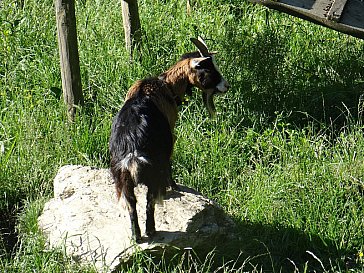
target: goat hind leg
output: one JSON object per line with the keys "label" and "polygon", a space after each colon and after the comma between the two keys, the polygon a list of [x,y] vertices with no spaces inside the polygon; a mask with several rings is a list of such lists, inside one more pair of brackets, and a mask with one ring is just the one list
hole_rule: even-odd
{"label": "goat hind leg", "polygon": [[131,223],[132,234],[133,240],[134,238],[138,244],[141,240],[141,233],[139,225],[138,220],[136,205],[137,202],[136,197],[134,191],[134,183],[129,172],[130,171],[126,171],[121,174],[121,179],[124,179],[123,189],[123,193],[127,204]]}
{"label": "goat hind leg", "polygon": [[155,220],[154,216],[155,208],[155,194],[149,189],[148,188],[147,197],[146,216],[146,233],[148,237],[152,237],[155,233],[156,232],[155,227]]}

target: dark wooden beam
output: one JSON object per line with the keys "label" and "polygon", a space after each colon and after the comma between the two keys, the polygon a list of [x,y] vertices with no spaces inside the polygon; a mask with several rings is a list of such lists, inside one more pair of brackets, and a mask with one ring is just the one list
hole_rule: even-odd
{"label": "dark wooden beam", "polygon": [[353,36],[359,38],[364,39],[364,2],[360,0],[346,0],[348,1],[332,0],[281,0],[249,0],[250,2],[260,4],[272,9],[278,10],[286,13],[330,28]]}
{"label": "dark wooden beam", "polygon": [[[340,22],[339,21],[342,15],[344,8],[346,4],[347,0],[334,0],[330,9],[327,15],[327,18],[336,22]],[[364,14],[363,15],[364,17]]]}

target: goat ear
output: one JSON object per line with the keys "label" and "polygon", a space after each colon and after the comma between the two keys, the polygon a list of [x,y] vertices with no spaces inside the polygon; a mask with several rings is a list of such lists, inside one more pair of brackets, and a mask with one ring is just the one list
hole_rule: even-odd
{"label": "goat ear", "polygon": [[200,58],[195,58],[191,60],[191,67],[195,69],[201,69],[202,67],[203,62],[212,57],[202,57]]}

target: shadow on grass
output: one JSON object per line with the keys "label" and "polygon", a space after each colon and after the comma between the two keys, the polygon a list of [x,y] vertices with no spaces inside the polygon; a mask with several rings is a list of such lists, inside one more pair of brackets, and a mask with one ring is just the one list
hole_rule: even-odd
{"label": "shadow on grass", "polygon": [[149,272],[159,272],[177,270],[172,272],[295,272],[362,272],[364,265],[357,262],[355,252],[341,249],[332,241],[315,236],[308,235],[301,231],[292,228],[278,227],[242,222],[238,222],[237,227],[237,239],[215,241],[216,246],[215,250],[207,249],[176,248],[172,251],[153,253],[137,253],[125,264],[120,265],[114,272],[135,271],[141,268],[148,268]]}
{"label": "shadow on grass", "polygon": [[[234,219],[235,226],[229,226],[231,234],[213,237],[214,242],[210,241],[193,248],[189,247],[192,242],[188,239],[183,247],[183,241],[179,241],[179,247],[163,247],[159,250],[154,249],[150,252],[135,253],[126,263],[120,264],[114,272],[132,272],[137,271],[141,268],[149,268],[150,272],[251,272],[362,272],[364,268],[363,262],[358,259],[358,250],[339,245],[339,242],[315,235],[308,234],[301,230],[280,225],[267,225]],[[165,238],[173,236],[184,238],[186,232],[174,232],[158,231],[152,242],[166,244]],[[226,221],[223,211],[221,216],[216,218],[223,222],[219,226]],[[178,192],[172,194],[169,198],[178,198],[182,194]],[[184,191],[192,191],[187,187],[183,187]],[[144,242],[149,241],[145,237]]]}
{"label": "shadow on grass", "polygon": [[363,265],[357,264],[355,260],[355,251],[350,251],[342,249],[333,241],[313,235],[309,235],[297,229],[279,226],[275,227],[261,224],[243,222],[239,222],[237,227],[239,236],[239,241],[223,248],[226,249],[218,254],[223,255],[226,250],[230,248],[231,253],[240,253],[239,260],[241,265],[243,262],[248,271],[262,268],[264,272],[318,272],[331,271],[335,270],[339,272],[347,270],[363,269]]}
{"label": "shadow on grass", "polygon": [[18,234],[16,230],[16,212],[12,212],[7,210],[3,211],[0,211],[0,258],[4,257],[11,258],[11,257],[15,250],[18,242]]}
{"label": "shadow on grass", "polygon": [[[361,118],[361,111],[358,107],[361,95],[364,91],[364,74],[363,65],[364,57],[363,50],[358,50],[359,44],[343,35],[341,40],[336,38],[313,25],[312,29],[300,22],[294,21],[267,10],[265,22],[259,22],[260,28],[248,27],[238,30],[235,23],[226,25],[226,38],[222,43],[231,58],[227,71],[230,76],[232,84],[231,92],[235,91],[236,101],[253,112],[264,114],[269,117],[274,117],[276,112],[292,112],[290,121],[300,126],[305,126],[311,120],[339,127],[347,122],[348,115],[354,119]],[[249,17],[253,26],[258,24],[254,21],[263,16],[258,16],[259,9],[249,5],[250,13],[257,15]],[[246,12],[238,10],[237,18],[247,17]]]}

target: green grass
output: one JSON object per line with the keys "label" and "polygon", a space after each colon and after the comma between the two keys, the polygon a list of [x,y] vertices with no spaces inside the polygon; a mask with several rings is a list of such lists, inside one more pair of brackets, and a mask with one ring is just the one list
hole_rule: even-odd
{"label": "green grass", "polygon": [[122,269],[127,272],[295,272],[327,271],[332,272],[364,272],[364,178],[364,144],[361,95],[364,85],[364,45],[362,41],[310,23],[242,1],[231,0],[205,1],[192,1],[192,14],[186,15],[185,0],[161,1],[139,1],[143,35],[140,55],[131,63],[124,47],[120,1],[76,1],[76,8],[82,83],[86,104],[72,124],[68,122],[60,91],[61,85],[53,1],[24,1],[2,0],[0,4],[0,229],[0,272],[94,272],[93,268],[86,268],[72,262],[63,249],[48,250],[35,222],[44,204],[52,195],[52,181],[59,167],[66,164],[79,164],[108,167],[108,140],[112,118],[121,106],[127,89],[135,80],[160,73],[174,63],[182,53],[195,49],[188,39],[199,34],[205,37],[212,50],[219,51],[217,58],[224,75],[233,86],[226,96],[216,98],[217,118],[210,120],[203,106],[200,94],[197,90],[182,111],[176,128],[177,140],[173,164],[174,175],[177,182],[194,187],[219,203],[237,224],[238,241],[229,243],[223,252],[218,249],[207,257],[183,253],[170,261],[154,261],[143,253],[136,254],[136,263]]}

